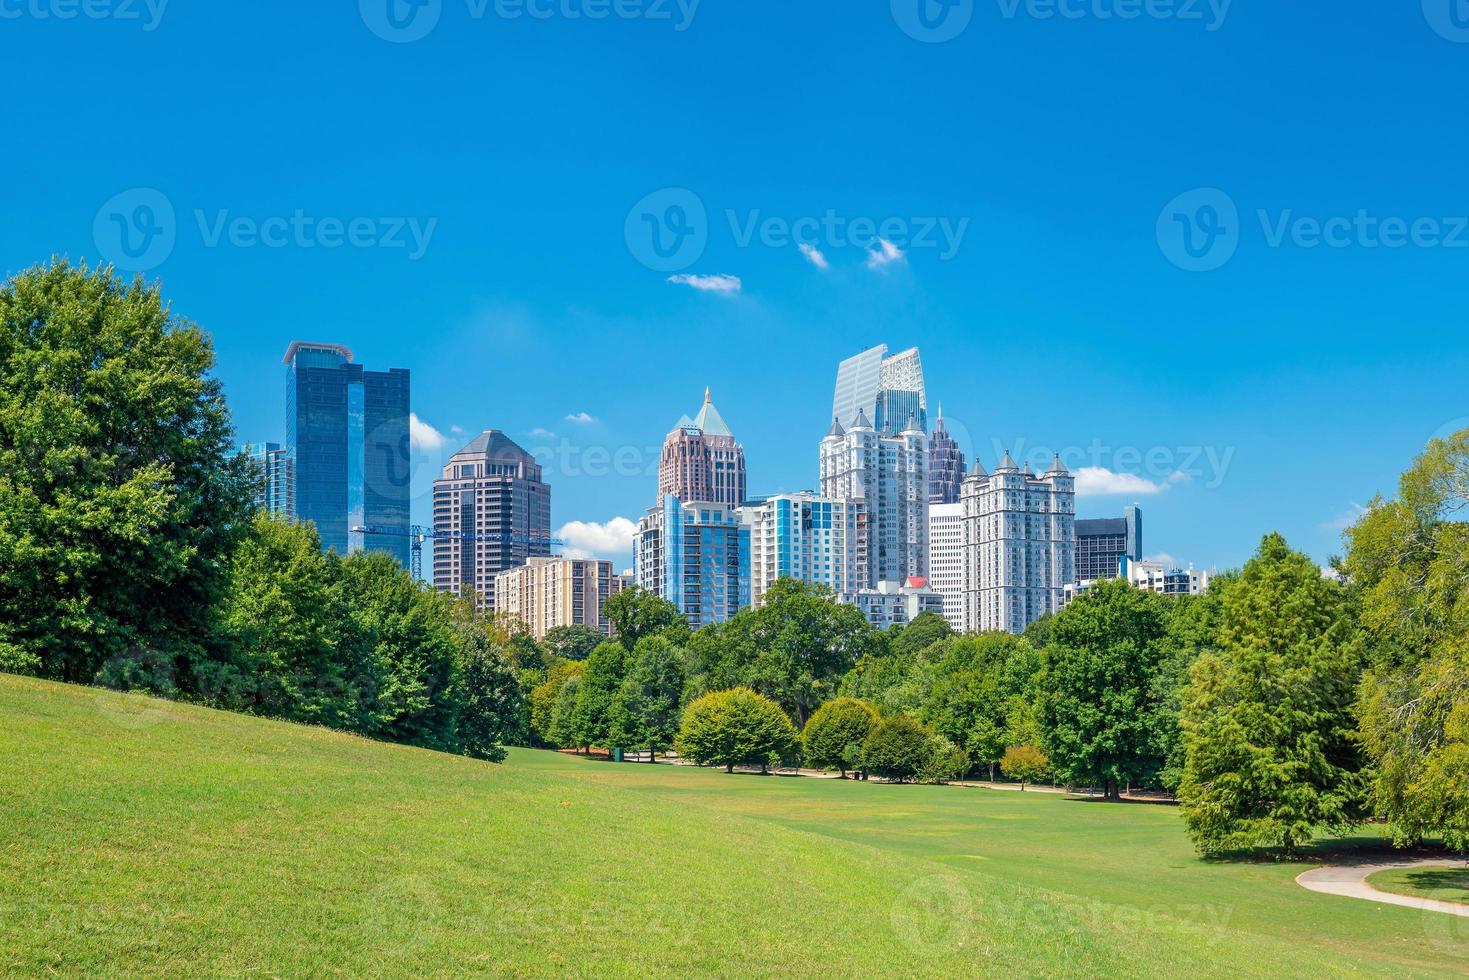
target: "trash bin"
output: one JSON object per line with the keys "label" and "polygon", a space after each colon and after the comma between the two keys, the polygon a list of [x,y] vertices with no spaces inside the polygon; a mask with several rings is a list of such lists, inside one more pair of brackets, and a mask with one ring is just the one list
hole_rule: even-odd
{"label": "trash bin", "polygon": [[624,761],[623,749],[619,747],[615,747],[613,750],[613,761],[620,763]]}

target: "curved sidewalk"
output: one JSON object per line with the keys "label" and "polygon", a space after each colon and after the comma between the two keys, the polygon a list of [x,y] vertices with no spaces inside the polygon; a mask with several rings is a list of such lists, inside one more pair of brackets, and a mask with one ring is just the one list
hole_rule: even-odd
{"label": "curved sidewalk", "polygon": [[1296,879],[1297,883],[1311,891],[1360,899],[1465,917],[1469,917],[1469,905],[1385,892],[1371,887],[1364,879],[1378,871],[1403,868],[1464,867],[1464,861],[1435,859],[1429,860],[1387,862],[1342,866],[1326,866],[1302,873]]}

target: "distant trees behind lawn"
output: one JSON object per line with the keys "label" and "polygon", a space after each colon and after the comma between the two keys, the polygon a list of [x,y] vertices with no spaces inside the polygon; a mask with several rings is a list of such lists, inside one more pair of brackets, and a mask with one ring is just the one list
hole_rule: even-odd
{"label": "distant trees behind lawn", "polygon": [[883,633],[821,589],[785,579],[728,622],[692,631],[670,603],[637,588],[609,603],[616,641],[580,627],[553,631],[539,643],[518,627],[420,585],[386,556],[323,554],[313,528],[251,514],[249,476],[238,456],[206,333],[170,312],[156,288],[59,261],[12,278],[0,292],[0,670],[152,693],[495,760],[509,744],[681,754],[698,763],[727,768],[791,763],[901,782],[996,776],[1095,787],[1114,800],[1129,787],[1176,791],[1188,831],[1205,854],[1261,847],[1295,850],[1322,832],[1381,816],[1402,845],[1433,836],[1469,848],[1469,442],[1469,431],[1432,442],[1403,476],[1396,500],[1376,499],[1347,535],[1348,550],[1329,576],[1273,533],[1241,571],[1217,577],[1208,595],[1170,599],[1106,581],[1020,635],[959,636],[933,614]]}

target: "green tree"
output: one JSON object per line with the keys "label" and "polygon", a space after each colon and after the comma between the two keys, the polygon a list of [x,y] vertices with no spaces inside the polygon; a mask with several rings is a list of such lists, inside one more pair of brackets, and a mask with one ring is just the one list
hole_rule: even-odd
{"label": "green tree", "polygon": [[605,614],[613,627],[615,636],[625,649],[635,649],[638,642],[646,636],[663,635],[679,646],[685,642],[690,632],[687,620],[672,603],[653,592],[639,586],[632,586],[611,597],[604,606]]}
{"label": "green tree", "polygon": [[574,674],[566,678],[557,692],[549,726],[550,741],[562,748],[571,748],[579,750],[589,741],[577,726],[576,709],[579,698],[581,679],[580,674]]}
{"label": "green tree", "polygon": [[859,657],[880,648],[881,636],[855,607],[837,603],[829,589],[783,577],[771,586],[759,608],[743,609],[725,623],[701,629],[689,643],[688,652],[695,691],[717,690],[738,685],[746,686],[776,701],[797,722],[803,724],[813,710],[831,695]]}
{"label": "green tree", "polygon": [[232,450],[233,432],[219,383],[211,374],[215,358],[205,331],[172,313],[156,286],[125,282],[109,269],[93,270],[58,261],[20,273],[0,287],[0,667],[67,681],[91,683],[105,664],[156,689],[197,695],[200,667],[225,655],[218,645],[217,607],[225,588],[227,560],[250,515],[251,478],[246,462]]}
{"label": "green tree", "polygon": [[1020,781],[1022,793],[1026,784],[1036,782],[1048,775],[1050,767],[1049,760],[1042,751],[1030,744],[1006,747],[1001,763],[1001,769],[1007,777]]}
{"label": "green tree", "polygon": [[1186,759],[1179,794],[1188,831],[1204,854],[1263,845],[1277,846],[1289,853],[1310,840],[1318,825],[1342,825],[1359,817],[1363,793],[1359,754],[1353,738],[1352,699],[1361,666],[1350,594],[1339,583],[1325,579],[1308,556],[1291,551],[1280,534],[1269,534],[1241,574],[1222,594],[1218,651],[1204,654],[1194,666],[1182,704]]}
{"label": "green tree", "polygon": [[850,758],[859,757],[857,750],[865,741],[877,719],[877,713],[870,705],[853,698],[840,697],[827,702],[815,711],[807,722],[802,734],[804,754],[807,764],[815,768],[840,770],[841,778],[845,779]]}
{"label": "green tree", "polygon": [[973,764],[989,767],[991,781],[994,777],[994,768],[1007,744],[1015,744],[1010,729],[1011,721],[1030,716],[1036,676],[1040,665],[1039,657],[1025,638],[999,632],[955,638],[929,650],[939,658],[927,667],[933,678],[919,714],[941,735],[966,749]]}
{"label": "green tree", "polygon": [[676,743],[679,752],[701,766],[723,765],[727,772],[732,772],[735,765],[760,765],[763,773],[773,763],[793,755],[797,740],[796,731],[789,718],[775,702],[747,688],[740,687],[709,693],[694,700],[685,710]]}
{"label": "green tree", "polygon": [[917,779],[935,750],[935,735],[923,723],[907,715],[893,715],[881,719],[874,725],[863,745],[862,760],[864,771],[895,782],[905,782]]}
{"label": "green tree", "polygon": [[583,746],[612,747],[613,708],[625,677],[627,654],[619,642],[604,642],[593,651],[585,662],[586,667],[581,677],[571,723]]}
{"label": "green tree", "polygon": [[459,630],[457,651],[458,689],[463,694],[458,713],[458,740],[465,755],[500,763],[506,756],[504,744],[525,744],[529,739],[527,711],[520,686],[504,654],[486,630],[474,627]]}
{"label": "green tree", "polygon": [[888,645],[892,653],[899,656],[911,656],[919,653],[954,633],[945,617],[930,611],[923,611],[908,624],[889,630]]}
{"label": "green tree", "polygon": [[366,706],[371,720],[368,733],[381,739],[458,752],[457,717],[462,695],[455,661],[459,643],[450,598],[418,584],[391,556],[381,552],[361,552],[341,559],[345,596],[353,618],[368,640],[365,676],[372,679],[376,688]]}
{"label": "green tree", "polygon": [[599,630],[582,624],[555,627],[548,631],[544,639],[544,648],[553,657],[575,661],[585,660],[590,653],[607,638]]}
{"label": "green tree", "polygon": [[[229,563],[227,586],[220,610],[220,627],[229,640],[230,658],[200,667],[202,692],[210,703],[235,710],[365,732],[376,728],[363,706],[375,697],[379,680],[368,661],[369,636],[351,615],[345,592],[340,559],[323,550],[314,526],[289,523],[263,513],[255,515]],[[117,686],[132,686],[124,675],[109,678]]]}
{"label": "green tree", "polygon": [[1043,692],[1037,707],[1052,765],[1067,782],[1101,784],[1107,799],[1119,799],[1121,784],[1155,779],[1163,764],[1163,748],[1157,736],[1161,701],[1156,680],[1166,654],[1166,599],[1117,579],[1098,583],[1051,619],[1049,644],[1041,650]]}
{"label": "green tree", "polygon": [[681,717],[681,700],[685,679],[680,650],[662,636],[648,636],[640,641],[634,651],[612,709],[611,737],[614,743],[625,748],[648,751],[648,761],[652,763],[657,752],[666,751],[673,743],[678,733]]}
{"label": "green tree", "polygon": [[1347,535],[1350,548],[1342,567],[1362,594],[1362,623],[1373,640],[1371,662],[1359,690],[1358,713],[1363,745],[1373,765],[1372,800],[1375,811],[1389,821],[1396,841],[1407,845],[1435,833],[1456,849],[1469,850],[1469,611],[1469,524],[1462,518],[1469,509],[1469,429],[1430,443],[1402,476],[1397,501],[1376,500]]}
{"label": "green tree", "polygon": [[532,689],[528,697],[530,709],[530,730],[532,739],[539,745],[558,745],[557,740],[553,736],[554,713],[564,684],[573,677],[579,678],[585,668],[585,661],[562,661],[552,665],[549,669],[545,680]]}

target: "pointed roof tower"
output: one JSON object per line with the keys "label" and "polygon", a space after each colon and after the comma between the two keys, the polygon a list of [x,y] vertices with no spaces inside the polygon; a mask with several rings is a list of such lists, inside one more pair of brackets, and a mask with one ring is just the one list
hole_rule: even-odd
{"label": "pointed roof tower", "polygon": [[969,477],[981,478],[985,478],[989,475],[979,458],[977,456],[974,463],[968,474]]}
{"label": "pointed roof tower", "polygon": [[840,423],[839,419],[833,416],[832,424],[827,434],[827,438],[835,437],[839,438],[844,436],[845,432]]}
{"label": "pointed roof tower", "polygon": [[1002,459],[996,468],[996,472],[1016,472],[1018,469],[1009,451],[1005,450]]}
{"label": "pointed roof tower", "polygon": [[706,387],[706,394],[704,403],[698,415],[694,421],[704,435],[723,436],[732,437],[732,433],[718,411],[713,404],[711,388]]}
{"label": "pointed roof tower", "polygon": [[851,427],[853,430],[864,429],[873,430],[872,424],[865,414],[865,410],[859,409],[856,419]]}
{"label": "pointed roof tower", "polygon": [[1046,475],[1059,475],[1064,476],[1069,475],[1069,471],[1062,462],[1057,452],[1054,456]]}

